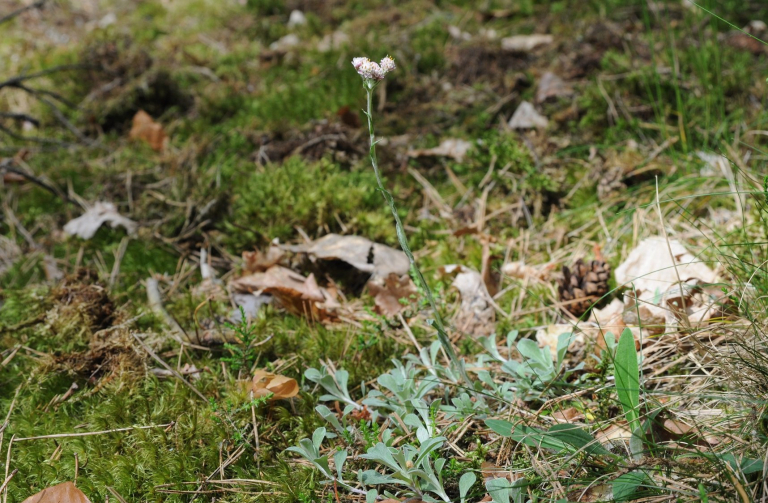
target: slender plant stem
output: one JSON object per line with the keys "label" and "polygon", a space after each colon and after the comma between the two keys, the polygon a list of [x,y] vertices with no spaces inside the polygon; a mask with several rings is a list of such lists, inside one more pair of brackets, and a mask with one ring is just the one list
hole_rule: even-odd
{"label": "slender plant stem", "polygon": [[367,93],[367,108],[365,112],[368,122],[370,141],[370,147],[369,154],[376,178],[379,190],[388,204],[394,218],[398,240],[410,263],[413,274],[427,299],[433,312],[434,320],[427,321],[436,329],[440,343],[455,368],[461,375],[470,390],[474,389],[472,383],[465,371],[464,365],[458,358],[449,339],[441,316],[438,310],[431,290],[416,263],[408,244],[406,234],[395,205],[393,197],[389,191],[384,187],[377,161],[375,149],[376,143],[372,115],[372,100],[375,83],[366,82],[364,86]]}

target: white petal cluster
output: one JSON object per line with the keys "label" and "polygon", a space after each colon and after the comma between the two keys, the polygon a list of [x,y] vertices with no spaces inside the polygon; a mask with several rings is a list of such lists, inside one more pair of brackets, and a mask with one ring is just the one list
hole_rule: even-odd
{"label": "white petal cluster", "polygon": [[352,64],[357,71],[364,79],[369,80],[379,81],[384,79],[385,75],[396,68],[396,66],[393,58],[387,56],[378,63],[370,61],[368,58],[362,57],[357,57],[352,60]]}

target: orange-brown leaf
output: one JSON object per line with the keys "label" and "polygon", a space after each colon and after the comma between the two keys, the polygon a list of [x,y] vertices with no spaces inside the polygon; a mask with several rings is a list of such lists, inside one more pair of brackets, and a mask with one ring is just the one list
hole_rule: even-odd
{"label": "orange-brown leaf", "polygon": [[132,127],[129,133],[130,140],[139,140],[148,143],[152,149],[159,152],[164,148],[167,140],[167,136],[164,131],[162,125],[154,121],[152,117],[143,110],[139,110],[135,115],[133,119]]}
{"label": "orange-brown leaf", "polygon": [[290,398],[298,395],[299,387],[295,379],[280,375],[278,375],[262,370],[255,370],[252,384],[252,389],[255,397],[264,397],[272,393],[271,400]]}
{"label": "orange-brown leaf", "polygon": [[23,503],[91,503],[84,493],[80,490],[71,482],[66,482],[45,489],[27,498]]}

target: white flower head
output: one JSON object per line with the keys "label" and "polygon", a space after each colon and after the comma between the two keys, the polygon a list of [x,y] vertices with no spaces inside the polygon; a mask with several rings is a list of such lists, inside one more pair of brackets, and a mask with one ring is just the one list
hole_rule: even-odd
{"label": "white flower head", "polygon": [[359,70],[360,66],[366,62],[370,60],[369,59],[364,57],[357,57],[353,58],[352,63],[355,69]]}
{"label": "white flower head", "polygon": [[363,57],[359,57],[353,58],[352,63],[359,74],[367,81],[375,81],[370,83],[370,85],[374,85],[376,81],[380,81],[384,79],[385,75],[396,68],[393,58],[388,56],[381,60],[381,64],[371,61],[367,58]]}
{"label": "white flower head", "polygon": [[396,69],[396,67],[395,62],[393,58],[389,56],[387,56],[381,60],[380,65],[381,69],[385,72],[383,73],[388,73]]}

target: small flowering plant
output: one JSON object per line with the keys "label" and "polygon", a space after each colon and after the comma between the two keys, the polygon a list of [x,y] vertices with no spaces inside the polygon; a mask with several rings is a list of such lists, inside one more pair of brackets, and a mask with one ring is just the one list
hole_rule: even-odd
{"label": "small flowering plant", "polygon": [[370,142],[369,155],[375,174],[379,190],[383,195],[390,208],[394,219],[399,243],[410,261],[412,275],[419,284],[427,299],[433,312],[435,319],[427,321],[436,329],[439,341],[454,366],[471,390],[473,386],[466,372],[463,362],[459,360],[454,351],[435,302],[432,292],[417,265],[407,242],[405,231],[395,206],[394,200],[390,192],[384,187],[377,161],[375,146],[377,142],[375,139],[372,112],[372,104],[373,90],[385,77],[389,73],[397,69],[393,57],[386,56],[378,64],[365,57],[357,57],[352,60],[352,64],[363,80],[363,86],[367,94],[367,108],[364,112],[367,118],[369,128]]}
{"label": "small flowering plant", "polygon": [[378,64],[364,57],[357,57],[353,59],[352,64],[364,80],[366,88],[373,88],[377,83],[385,78],[386,74],[396,69],[395,61],[392,57],[386,56]]}

